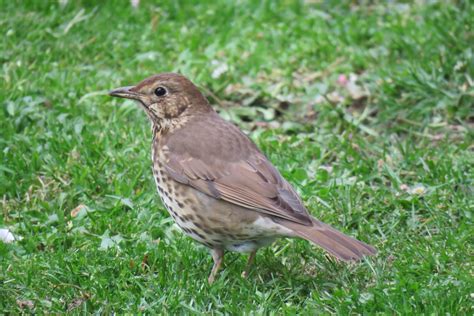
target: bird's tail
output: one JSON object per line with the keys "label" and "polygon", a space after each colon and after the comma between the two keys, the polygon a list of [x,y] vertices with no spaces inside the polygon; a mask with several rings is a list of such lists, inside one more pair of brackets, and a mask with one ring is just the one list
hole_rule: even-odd
{"label": "bird's tail", "polygon": [[280,224],[290,229],[298,236],[312,242],[321,247],[337,258],[346,261],[356,261],[365,256],[377,254],[375,248],[358,240],[348,236],[325,224],[313,218],[312,220],[313,224],[312,226],[307,226],[293,222],[285,221],[284,223],[280,222]]}

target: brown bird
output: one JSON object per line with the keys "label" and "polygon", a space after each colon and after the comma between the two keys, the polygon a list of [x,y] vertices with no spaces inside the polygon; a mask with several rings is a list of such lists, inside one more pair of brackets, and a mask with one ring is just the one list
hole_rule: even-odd
{"label": "brown bird", "polygon": [[160,196],[166,208],[181,229],[193,239],[210,248],[214,262],[208,281],[213,282],[222,263],[225,250],[250,253],[243,277],[247,276],[257,250],[270,244],[278,237],[301,237],[318,245],[337,258],[346,261],[357,260],[366,255],[376,254],[374,247],[347,236],[311,216],[292,187],[250,139],[238,128],[220,117],[194,84],[182,75],[171,73],[163,73],[146,79],[135,86],[118,88],[110,92],[111,96],[136,100],[143,108],[151,121],[153,132],[152,151],[153,173]]}

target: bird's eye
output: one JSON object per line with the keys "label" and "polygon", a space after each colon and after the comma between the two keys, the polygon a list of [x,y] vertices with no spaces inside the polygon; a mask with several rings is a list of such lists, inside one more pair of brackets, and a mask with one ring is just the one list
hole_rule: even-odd
{"label": "bird's eye", "polygon": [[167,90],[163,87],[159,86],[161,87],[157,87],[154,92],[156,96],[160,96],[159,97],[163,96],[167,94]]}

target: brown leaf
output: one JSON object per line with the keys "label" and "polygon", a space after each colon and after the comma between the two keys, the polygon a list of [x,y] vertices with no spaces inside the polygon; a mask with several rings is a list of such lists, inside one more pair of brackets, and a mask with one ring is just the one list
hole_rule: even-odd
{"label": "brown leaf", "polygon": [[79,213],[80,211],[84,209],[87,210],[87,206],[86,206],[82,204],[79,205],[70,212],[71,217],[76,217]]}
{"label": "brown leaf", "polygon": [[86,293],[80,297],[74,298],[71,302],[67,304],[67,311],[69,312],[75,309],[80,306],[86,301],[90,298],[90,295]]}
{"label": "brown leaf", "polygon": [[142,270],[145,270],[149,268],[148,263],[148,254],[145,254],[144,256],[141,264]]}

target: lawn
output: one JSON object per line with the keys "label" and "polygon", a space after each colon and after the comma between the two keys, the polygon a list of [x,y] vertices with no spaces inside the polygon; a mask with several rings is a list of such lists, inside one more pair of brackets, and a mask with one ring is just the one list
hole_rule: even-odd
{"label": "lawn", "polygon": [[[418,1],[414,3],[374,1],[364,5],[334,1],[192,1],[158,3],[142,0],[138,8],[125,1],[73,1],[68,2],[32,1],[1,1],[0,84],[0,228],[9,229],[17,239],[11,243],[0,243],[0,313],[72,313],[259,314],[473,314],[474,235],[473,222],[474,198],[474,5],[469,1]],[[213,286],[206,284],[212,261],[206,250],[181,233],[162,206],[152,180],[150,156],[151,130],[145,114],[131,102],[109,98],[108,89],[133,84],[150,75],[170,71],[183,73],[200,87],[217,111],[247,132],[281,172],[293,184],[314,216],[378,248],[379,254],[358,264],[342,264],[327,257],[321,250],[302,240],[281,240],[259,252],[248,280],[240,277],[247,257],[228,253],[224,269]]]}

